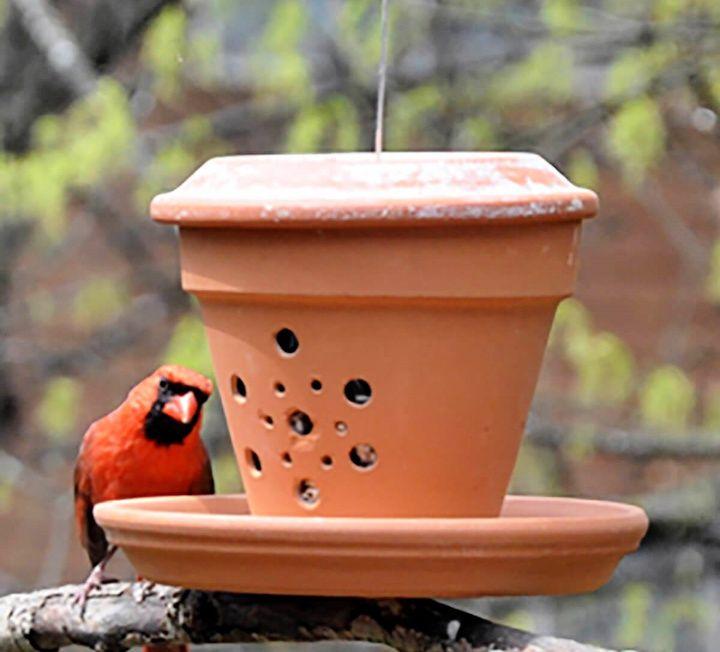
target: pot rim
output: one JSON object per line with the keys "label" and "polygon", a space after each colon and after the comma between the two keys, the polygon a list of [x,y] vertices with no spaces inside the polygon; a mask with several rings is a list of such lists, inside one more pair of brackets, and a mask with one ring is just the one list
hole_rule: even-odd
{"label": "pot rim", "polygon": [[371,153],[258,155],[220,157],[209,160],[175,190],[156,196],[150,205],[154,221],[188,227],[275,229],[442,226],[449,225],[508,224],[577,220],[594,216],[599,205],[595,192],[574,185],[538,154],[517,152],[389,152],[378,155]]}

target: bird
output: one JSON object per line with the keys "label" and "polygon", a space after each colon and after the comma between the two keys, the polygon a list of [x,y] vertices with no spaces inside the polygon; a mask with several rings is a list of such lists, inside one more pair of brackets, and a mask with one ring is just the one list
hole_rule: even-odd
{"label": "bird", "polygon": [[103,583],[107,565],[117,548],[108,543],[105,533],[94,519],[93,509],[96,504],[109,500],[167,495],[201,495],[214,493],[214,482],[210,460],[200,436],[203,406],[214,391],[212,381],[196,371],[176,365],[163,365],[131,389],[126,398],[116,409],[91,424],[83,436],[74,471],[75,520],[81,544],[87,553],[92,569],[77,598],[82,610],[91,591]]}

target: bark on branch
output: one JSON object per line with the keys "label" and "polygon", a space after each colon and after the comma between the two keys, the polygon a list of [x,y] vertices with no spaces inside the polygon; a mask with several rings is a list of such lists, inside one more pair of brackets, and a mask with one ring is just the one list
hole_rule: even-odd
{"label": "bark on branch", "polygon": [[90,594],[83,617],[72,601],[78,587],[68,586],[0,597],[0,652],[48,651],[75,644],[109,652],[120,651],[146,643],[196,643],[347,640],[381,643],[397,650],[418,652],[422,650],[457,651],[481,650],[539,652],[596,652],[600,649],[567,640],[538,636],[499,625],[432,600],[382,600],[251,595],[198,591],[154,584],[117,582],[106,585]]}

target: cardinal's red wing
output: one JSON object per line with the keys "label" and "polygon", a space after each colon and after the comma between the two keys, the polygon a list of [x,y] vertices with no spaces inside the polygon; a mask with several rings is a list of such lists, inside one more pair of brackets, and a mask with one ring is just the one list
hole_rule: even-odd
{"label": "cardinal's red wing", "polygon": [[190,487],[189,494],[194,495],[206,495],[215,493],[214,481],[211,463],[204,448],[203,450],[205,460],[202,472],[193,482]]}
{"label": "cardinal's red wing", "polygon": [[81,543],[86,550],[92,566],[98,564],[104,557],[107,552],[108,544],[104,532],[94,519],[93,512],[92,490],[91,479],[88,471],[85,467],[82,450],[77,460],[74,472],[75,520]]}

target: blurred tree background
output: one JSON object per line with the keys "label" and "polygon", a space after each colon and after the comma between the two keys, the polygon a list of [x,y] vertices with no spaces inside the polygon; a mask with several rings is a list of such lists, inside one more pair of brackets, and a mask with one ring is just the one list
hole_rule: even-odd
{"label": "blurred tree background", "polygon": [[[586,225],[577,298],[564,302],[559,310],[513,488],[519,492],[619,498],[643,504],[654,521],[642,552],[626,561],[610,586],[591,596],[478,601],[476,608],[516,625],[616,646],[691,652],[717,650],[720,623],[715,616],[720,595],[720,228],[720,2],[709,0],[391,0],[386,148],[391,149],[533,150],[546,157],[577,183],[601,194],[601,217]],[[191,300],[180,291],[175,236],[146,217],[152,195],[173,187],[210,156],[233,153],[341,151],[371,148],[380,47],[379,0],[134,0],[0,0],[0,531],[0,592],[81,579],[87,568],[72,531],[70,475],[79,439],[90,422],[119,403],[131,385],[162,361],[176,361],[211,374],[201,321]],[[219,404],[214,401],[205,427],[220,491],[240,489]]]}

